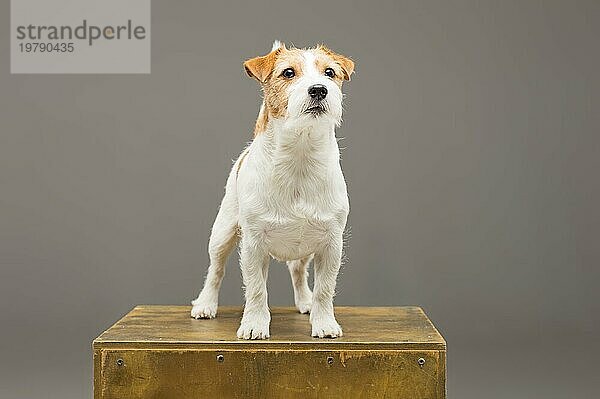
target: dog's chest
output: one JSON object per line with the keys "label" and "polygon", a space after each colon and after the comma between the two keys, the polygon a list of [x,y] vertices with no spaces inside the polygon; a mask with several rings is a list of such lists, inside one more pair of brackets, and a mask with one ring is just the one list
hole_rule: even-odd
{"label": "dog's chest", "polygon": [[255,218],[254,225],[258,228],[265,243],[273,256],[281,260],[289,260],[301,258],[315,252],[321,246],[343,231],[345,225],[346,211],[341,206],[326,210],[316,206],[312,203],[299,201],[290,203],[285,206],[280,206],[276,209],[266,209]]}
{"label": "dog's chest", "polygon": [[240,177],[239,194],[241,227],[253,230],[267,246],[273,256],[282,260],[297,259],[312,253],[334,236],[339,236],[344,230],[349,207],[345,183],[339,163],[339,152],[335,140],[327,143],[325,135],[320,142],[303,135],[292,142],[278,145],[275,151],[263,151],[269,146],[263,145],[257,152],[249,157],[247,167]]}
{"label": "dog's chest", "polygon": [[314,253],[321,246],[329,240],[343,232],[348,212],[347,195],[344,188],[332,182],[324,181],[315,178],[308,181],[288,177],[285,184],[274,176],[254,193],[255,198],[250,201],[252,205],[243,207],[245,215],[246,225],[257,232],[262,241],[274,257],[283,260],[297,259]]}

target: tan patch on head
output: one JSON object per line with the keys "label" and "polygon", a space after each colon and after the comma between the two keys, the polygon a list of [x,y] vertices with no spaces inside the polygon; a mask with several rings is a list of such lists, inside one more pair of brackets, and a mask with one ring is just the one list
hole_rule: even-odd
{"label": "tan patch on head", "polygon": [[333,79],[336,84],[341,88],[342,84],[344,80],[345,73],[342,67],[329,55],[318,49],[314,51],[316,68],[321,74],[325,74],[325,70],[328,68],[334,69],[335,75]]}
{"label": "tan patch on head", "polygon": [[[297,49],[285,49],[279,53],[274,66],[273,72],[268,80],[263,84],[263,88],[265,104],[270,116],[277,118],[284,117],[287,111],[288,97],[287,89],[292,84],[302,75],[302,64],[303,62],[302,51]],[[283,71],[288,68],[293,68],[295,75],[292,79],[282,76]]]}
{"label": "tan patch on head", "polygon": [[247,74],[260,82],[264,95],[263,105],[259,113],[255,126],[254,135],[255,137],[266,130],[270,118],[280,118],[284,116],[287,111],[288,98],[287,89],[294,81],[281,75],[282,71],[288,68],[293,68],[297,77],[301,74],[302,60],[301,50],[295,49],[288,50],[283,43],[280,47],[266,55],[248,60],[244,63],[244,67]]}
{"label": "tan patch on head", "polygon": [[[319,45],[316,50],[317,56],[317,66],[321,61],[320,67],[324,69],[331,66],[336,72],[336,78],[339,77],[344,80],[349,80],[354,70],[354,62],[350,58],[335,52],[323,45]],[[327,63],[333,61],[333,65],[326,65]]]}

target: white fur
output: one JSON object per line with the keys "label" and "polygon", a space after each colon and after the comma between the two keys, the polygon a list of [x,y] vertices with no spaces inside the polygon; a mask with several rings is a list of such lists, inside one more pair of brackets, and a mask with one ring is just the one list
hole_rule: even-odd
{"label": "white fur", "polygon": [[[191,315],[195,318],[211,318],[216,316],[219,288],[223,277],[225,261],[240,236],[240,263],[245,289],[246,304],[237,336],[246,339],[269,338],[270,311],[268,307],[266,283],[270,256],[287,262],[293,283],[296,306],[301,313],[309,312],[313,337],[337,337],[342,335],[342,330],[334,316],[333,299],[338,271],[341,263],[343,235],[349,210],[347,191],[339,160],[340,156],[334,129],[341,119],[342,107],[342,92],[336,84],[316,71],[313,54],[308,49],[304,54],[303,74],[289,89],[288,113],[285,118],[270,120],[264,133],[258,135],[239,157],[230,172],[221,206],[213,226],[209,244],[210,264],[204,287],[193,305]],[[318,83],[326,85],[328,113],[317,117],[301,113],[309,99],[307,93],[308,87]],[[310,291],[307,281],[307,267],[313,257],[315,272],[314,292]]]}
{"label": "white fur", "polygon": [[282,42],[278,40],[275,40],[273,43],[271,51],[274,51],[278,49],[282,46]]}

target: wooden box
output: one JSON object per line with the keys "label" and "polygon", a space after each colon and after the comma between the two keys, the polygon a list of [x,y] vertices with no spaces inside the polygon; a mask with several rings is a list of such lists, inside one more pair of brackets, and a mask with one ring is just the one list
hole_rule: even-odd
{"label": "wooden box", "polygon": [[337,339],[319,339],[311,337],[308,315],[299,314],[293,308],[273,308],[270,340],[254,341],[237,340],[236,333],[241,316],[240,307],[220,307],[217,319],[195,320],[189,317],[189,306],[138,306],[94,340],[94,399],[150,398],[154,399],[207,398],[414,398],[434,399],[446,397],[446,342],[419,307],[336,307],[336,316],[344,331],[344,336]]}

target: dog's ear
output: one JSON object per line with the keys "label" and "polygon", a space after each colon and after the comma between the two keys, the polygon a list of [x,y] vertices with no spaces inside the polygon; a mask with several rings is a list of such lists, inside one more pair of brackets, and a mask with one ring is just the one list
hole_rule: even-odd
{"label": "dog's ear", "polygon": [[278,55],[281,51],[285,50],[285,45],[277,40],[273,44],[272,51],[268,54],[264,56],[255,57],[244,62],[244,68],[248,76],[256,79],[261,83],[265,82],[274,69],[274,65]]}
{"label": "dog's ear", "polygon": [[320,48],[337,62],[341,67],[344,73],[344,80],[349,80],[354,71],[355,64],[350,58],[335,52],[323,45],[320,45]]}
{"label": "dog's ear", "polygon": [[354,68],[355,64],[354,63],[351,59],[347,57],[342,55],[337,54],[334,58],[340,65],[342,68],[344,72],[344,79],[349,81],[351,76],[354,72]]}

